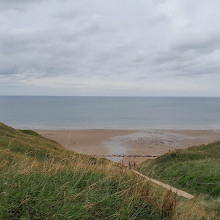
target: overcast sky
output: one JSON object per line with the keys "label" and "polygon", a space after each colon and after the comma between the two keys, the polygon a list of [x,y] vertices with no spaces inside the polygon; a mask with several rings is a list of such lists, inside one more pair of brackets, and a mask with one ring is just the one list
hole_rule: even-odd
{"label": "overcast sky", "polygon": [[0,0],[0,95],[100,95],[155,96],[220,96],[220,0],[215,0]]}

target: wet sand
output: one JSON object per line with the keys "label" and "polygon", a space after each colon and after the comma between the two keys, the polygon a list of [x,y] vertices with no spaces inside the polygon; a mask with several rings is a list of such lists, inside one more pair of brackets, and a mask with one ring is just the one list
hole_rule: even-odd
{"label": "wet sand", "polygon": [[92,155],[96,155],[100,156],[108,154],[109,150],[104,144],[105,141],[110,140],[114,137],[118,136],[122,136],[130,134],[135,132],[137,131],[131,130],[103,130],[95,129],[93,130],[36,130],[39,134],[49,139],[56,141],[65,147],[71,150],[73,150],[80,153]]}
{"label": "wet sand", "polygon": [[48,138],[56,141],[67,148],[80,153],[98,156],[102,157],[107,156],[107,158],[117,162],[129,163],[127,162],[129,161],[141,162],[149,158],[146,156],[159,156],[176,149],[181,149],[193,146],[209,143],[220,140],[220,132],[212,130],[158,130],[150,129],[142,131],[132,130],[106,130],[37,130],[38,133]]}
{"label": "wet sand", "polygon": [[[218,131],[210,130],[153,130],[149,131],[145,131],[145,134],[138,138],[134,140],[128,141],[128,149],[129,147],[128,154],[133,155],[137,154],[146,155],[160,156],[170,151],[187,148],[192,146],[196,146],[213,142],[220,140],[220,134]],[[130,158],[128,159],[138,162],[146,160],[145,158]],[[122,161],[126,162],[129,160],[126,158]]]}

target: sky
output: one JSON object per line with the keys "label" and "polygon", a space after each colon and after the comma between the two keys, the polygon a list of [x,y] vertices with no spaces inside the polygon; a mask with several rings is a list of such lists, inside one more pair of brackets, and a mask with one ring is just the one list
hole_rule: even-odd
{"label": "sky", "polygon": [[220,4],[220,0],[73,0],[0,0],[0,95],[27,95],[110,96],[220,96]]}

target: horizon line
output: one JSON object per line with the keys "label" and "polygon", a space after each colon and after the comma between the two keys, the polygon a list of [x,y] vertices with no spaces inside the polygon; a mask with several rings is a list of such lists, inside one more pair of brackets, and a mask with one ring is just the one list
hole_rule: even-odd
{"label": "horizon line", "polygon": [[121,95],[0,95],[0,97],[113,97],[118,98],[116,97],[123,98],[220,98],[220,96],[144,96],[136,95],[138,96]]}

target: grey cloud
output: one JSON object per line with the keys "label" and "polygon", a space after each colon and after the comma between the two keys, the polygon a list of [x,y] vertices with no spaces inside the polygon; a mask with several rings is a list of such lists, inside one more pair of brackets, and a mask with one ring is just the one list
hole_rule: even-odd
{"label": "grey cloud", "polygon": [[191,54],[191,56],[182,56],[181,53],[180,54],[176,54],[176,57],[171,58],[171,57],[161,60],[161,58],[157,60],[158,61],[154,63],[156,64],[155,72],[159,73],[163,72],[164,76],[168,76],[173,77],[173,76],[178,77],[189,77],[187,76],[194,77],[198,77],[204,75],[210,76],[211,75],[219,75],[220,73],[220,66],[219,62],[214,61],[208,57],[208,55],[205,57],[200,57],[198,58],[197,54]]}
{"label": "grey cloud", "polygon": [[[1,65],[1,74],[19,74],[23,72],[30,72],[29,76],[32,77],[32,73],[35,72],[41,77],[45,75],[49,76],[52,75],[66,74],[79,75],[80,67],[80,63],[84,62],[88,55],[91,51],[89,42],[95,40],[89,40],[92,38],[101,30],[99,19],[93,18],[90,20],[79,24],[73,25],[73,27],[68,29],[65,27],[60,26],[57,28],[29,30],[18,31],[16,30],[1,30],[0,41],[0,48],[2,56],[5,59],[5,63]],[[10,68],[3,72],[3,65],[10,66],[14,66],[14,69]],[[56,32],[58,28],[60,32]],[[81,76],[85,73],[81,72]]]}
{"label": "grey cloud", "polygon": [[220,34],[217,36],[211,37],[207,39],[202,39],[190,40],[187,42],[181,44],[174,47],[174,49],[176,49],[182,52],[184,52],[192,50],[200,54],[206,53],[210,53],[215,50],[220,48]]}
{"label": "grey cloud", "polygon": [[[193,16],[187,8],[190,4],[190,0],[178,1],[174,0],[164,1],[151,1],[115,0],[104,2],[100,0],[87,0],[83,1],[79,0],[74,1],[48,0],[46,2],[41,0],[41,5],[36,3],[37,7],[30,7],[23,13],[20,21],[21,13],[13,13],[6,11],[4,16],[10,15],[1,26],[0,31],[0,77],[9,82],[20,85],[26,80],[30,84],[37,80],[40,86],[41,80],[47,79],[48,83],[50,78],[56,79],[61,87],[85,88],[94,90],[100,86],[104,87],[109,83],[113,86],[112,91],[125,91],[130,86],[136,88],[140,84],[154,82],[163,83],[169,79],[178,81],[184,78],[187,82],[195,78],[198,82],[202,77],[208,77],[211,82],[213,76],[218,77],[220,66],[220,37],[216,27],[208,30],[200,24],[195,22]],[[0,0],[0,9],[16,9],[20,10],[39,1],[31,0]],[[201,17],[201,12],[196,14]],[[119,85],[114,87],[114,83]]]}
{"label": "grey cloud", "polygon": [[148,21],[150,24],[151,25],[158,25],[160,23],[165,23],[170,22],[170,17],[168,15],[164,14],[160,14],[158,15],[157,15],[148,19]]}
{"label": "grey cloud", "polygon": [[59,20],[64,21],[68,21],[68,22],[72,21],[72,20],[77,18],[81,16],[79,15],[82,15],[82,10],[81,10],[78,8],[72,8],[74,9],[69,9],[64,11],[60,11],[53,14],[53,17]]}
{"label": "grey cloud", "polygon": [[158,4],[162,4],[167,2],[168,1],[170,0],[152,0],[153,3]]}
{"label": "grey cloud", "polygon": [[[22,10],[26,9],[26,6],[33,4],[38,4],[44,0],[37,0],[38,1],[34,0],[0,0],[0,10]],[[48,1],[49,0],[45,0],[44,1]]]}
{"label": "grey cloud", "polygon": [[213,53],[218,52],[220,53],[220,36],[216,35],[217,36],[212,36],[204,38],[203,36],[195,40],[191,40],[187,39],[184,41],[176,43],[166,51],[156,54],[152,60],[152,62],[156,67],[156,72],[163,72],[169,75],[174,76],[172,75],[179,76],[185,76],[185,77],[189,76],[212,75],[216,75],[220,74],[220,57],[218,56],[213,59]]}

